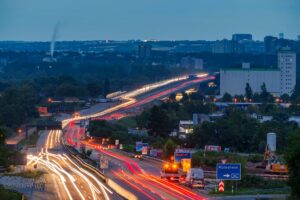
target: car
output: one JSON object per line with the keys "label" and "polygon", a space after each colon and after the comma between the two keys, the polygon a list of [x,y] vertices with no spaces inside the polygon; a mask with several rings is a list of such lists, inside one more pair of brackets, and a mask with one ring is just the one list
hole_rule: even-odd
{"label": "car", "polygon": [[134,158],[137,158],[142,159],[143,158],[141,154],[136,154],[135,153]]}

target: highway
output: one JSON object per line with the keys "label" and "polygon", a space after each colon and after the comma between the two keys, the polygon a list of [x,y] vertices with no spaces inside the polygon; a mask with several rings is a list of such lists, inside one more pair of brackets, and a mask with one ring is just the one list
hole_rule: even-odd
{"label": "highway", "polygon": [[[63,127],[67,126],[70,122],[79,120],[83,120],[87,119],[92,118],[102,117],[106,115],[112,114],[117,111],[124,111],[144,105],[154,100],[159,99],[181,90],[192,86],[198,83],[205,82],[205,81],[214,80],[215,78],[214,76],[210,76],[207,74],[202,73],[197,75],[197,78],[193,79],[189,79],[185,76],[180,77],[163,81],[149,85],[144,86],[138,89],[120,95],[114,98],[121,100],[121,103],[113,106],[109,108],[98,112],[94,110],[93,112],[89,113],[86,112],[85,115],[80,116],[75,118],[75,117],[70,118],[62,120],[62,125]],[[146,98],[140,97],[144,94],[150,93],[150,92],[163,86],[167,88],[166,89],[157,93],[154,93]],[[172,87],[172,83],[177,83],[181,83],[175,87]],[[170,85],[170,87],[166,86]]]}
{"label": "highway", "polygon": [[[207,199],[191,190],[160,178],[158,169],[142,163],[138,163],[133,159],[119,154],[115,152],[109,151],[102,149],[100,145],[82,141],[80,142],[81,135],[83,134],[81,128],[74,124],[67,126],[70,122],[77,121],[84,119],[102,117],[111,115],[117,112],[122,112],[142,106],[143,106],[157,99],[160,99],[169,95],[172,93],[188,88],[198,83],[214,79],[214,77],[206,75],[200,75],[195,79],[174,79],[156,84],[148,85],[134,91],[122,94],[116,98],[122,99],[122,103],[116,105],[108,109],[75,118],[68,119],[63,121],[63,126],[67,127],[65,139],[69,144],[78,148],[80,143],[98,152],[102,155],[106,155],[110,162],[110,168],[106,171],[105,175],[112,179],[120,185],[134,194],[140,199],[168,199],[172,200],[179,199],[185,200],[186,199]],[[175,82],[180,81],[174,86],[167,86],[167,85]],[[156,92],[154,91],[160,88],[159,87],[163,87],[164,88]],[[99,159],[99,154],[95,159]]]}
{"label": "highway", "polygon": [[110,189],[101,181],[101,177],[97,177],[94,173],[87,169],[87,167],[70,156],[63,146],[62,142],[62,132],[58,130],[51,130],[43,133],[44,135],[40,138],[46,138],[43,146],[38,148],[41,149],[34,155],[32,154],[27,157],[29,161],[27,165],[37,165],[48,170],[51,173],[57,177],[58,181],[58,186],[56,187],[56,191],[58,199],[62,199],[87,200],[100,200],[119,199],[121,198],[117,195]]}
{"label": "highway", "polygon": [[[160,174],[159,170],[160,168],[156,166],[152,166],[142,161],[137,160],[120,154],[119,153],[106,150],[99,148],[95,147],[93,148],[97,150],[102,154],[107,156],[112,164],[113,165],[117,166],[117,170],[112,166],[109,170],[109,176],[114,176],[122,180],[123,184],[129,184],[132,188],[132,190],[137,190],[143,193],[145,197],[140,199],[168,199],[172,200],[181,199],[183,200],[194,199],[202,200],[206,198],[196,193],[191,190],[168,181],[160,178]],[[140,187],[135,187],[137,185]]]}

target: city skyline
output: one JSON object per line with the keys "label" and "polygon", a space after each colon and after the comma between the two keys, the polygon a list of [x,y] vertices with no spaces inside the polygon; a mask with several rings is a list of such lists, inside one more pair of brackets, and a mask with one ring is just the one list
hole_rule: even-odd
{"label": "city skyline", "polygon": [[221,2],[217,0],[209,1],[198,1],[192,0],[187,3],[183,3],[178,0],[171,2],[173,3],[160,1],[150,2],[140,1],[134,0],[129,2],[113,1],[98,1],[92,0],[87,3],[74,2],[69,0],[60,1],[56,0],[49,2],[41,2],[36,0],[32,0],[25,2],[21,2],[14,0],[5,0],[0,3],[0,40],[37,41],[47,41],[51,40],[56,24],[59,24],[57,40],[129,40],[133,39],[148,40],[214,40],[231,39],[231,35],[235,33],[249,33],[253,34],[253,39],[262,41],[264,36],[269,35],[277,36],[281,32],[285,34],[285,38],[296,39],[300,32],[300,27],[298,22],[300,5],[296,0],[283,1],[277,0],[267,0],[263,2],[257,0],[251,1],[244,1],[230,0],[225,2]]}

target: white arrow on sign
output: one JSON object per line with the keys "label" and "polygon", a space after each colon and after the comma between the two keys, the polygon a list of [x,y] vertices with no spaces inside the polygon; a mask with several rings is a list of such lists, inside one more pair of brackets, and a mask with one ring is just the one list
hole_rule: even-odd
{"label": "white arrow on sign", "polygon": [[230,176],[229,174],[224,174],[223,176],[227,178],[231,177]]}

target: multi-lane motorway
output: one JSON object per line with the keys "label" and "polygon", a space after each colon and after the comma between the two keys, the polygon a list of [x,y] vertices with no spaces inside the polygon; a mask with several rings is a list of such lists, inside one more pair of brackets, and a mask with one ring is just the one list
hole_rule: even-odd
{"label": "multi-lane motorway", "polygon": [[178,199],[185,200],[200,199],[207,199],[202,196],[187,188],[178,185],[178,184],[167,181],[160,178],[160,168],[159,164],[155,164],[144,161],[137,160],[124,155],[120,152],[112,151],[103,149],[98,143],[89,142],[84,145],[98,151],[101,155],[105,155],[110,161],[110,166],[109,170],[106,170],[106,175],[113,178],[117,182],[121,185],[137,195],[141,199],[148,199],[152,200],[157,199],[167,199],[174,200]]}
{"label": "multi-lane motorway", "polygon": [[[214,77],[206,74],[200,74],[194,79],[189,79],[185,76],[160,82],[145,86],[133,91],[125,93],[115,97],[121,100],[110,108],[99,111],[93,110],[79,117],[66,119],[62,121],[63,125],[67,131],[64,138],[61,131],[45,131],[40,138],[39,144],[37,152],[28,155],[29,165],[33,166],[37,165],[47,170],[56,177],[55,189],[57,194],[57,199],[94,199],[121,199],[114,191],[115,187],[111,189],[104,183],[102,174],[97,173],[85,163],[70,153],[63,143],[65,141],[70,144],[75,146],[81,144],[80,137],[82,131],[76,126],[67,126],[71,122],[91,118],[101,117],[113,114],[116,112],[125,111],[147,104],[154,100],[162,98],[173,93],[189,87],[197,83],[214,79]],[[110,158],[110,170],[106,171],[106,176],[121,186],[122,188],[131,192],[139,199],[205,199],[190,190],[161,179],[156,172],[152,173],[149,167],[143,166],[131,159],[115,152],[105,151],[92,144],[84,144]]]}
{"label": "multi-lane motorway", "polygon": [[[78,126],[72,124],[72,126],[69,126],[66,134],[66,141],[70,144],[76,146],[80,143],[103,155],[107,156],[110,162],[110,168],[106,171],[105,175],[112,179],[122,187],[136,195],[138,199],[204,199],[206,198],[196,193],[191,190],[173,183],[161,179],[159,173],[159,168],[139,162],[133,159],[115,152],[103,150],[99,144],[95,144],[91,142],[80,142],[79,138],[82,133],[82,129]],[[105,110],[74,118],[63,121],[64,125],[68,124],[70,122],[90,118],[109,116],[116,112],[122,112],[142,106],[151,102],[156,99],[160,99],[173,93],[187,88],[197,83],[214,79],[214,76],[202,75],[198,75],[197,79],[173,79],[169,81],[162,82],[143,87],[134,91],[119,95],[117,98],[121,98],[123,102]],[[95,159],[99,159],[98,155]],[[160,90],[159,87],[163,87]]]}
{"label": "multi-lane motorway", "polygon": [[56,176],[56,187],[55,187],[58,200],[59,199],[69,199],[94,200],[103,199],[107,200],[112,199],[120,199],[111,189],[107,187],[100,177],[99,177],[85,166],[84,164],[70,155],[63,145],[63,141],[61,136],[62,132],[58,130],[53,130],[51,131],[45,131],[40,138],[40,140],[44,140],[44,142],[38,142],[43,145],[38,147],[39,150],[34,154],[28,155],[29,162],[28,165],[36,166],[36,165],[47,170],[50,173]]}
{"label": "multi-lane motorway", "polygon": [[[121,99],[121,103],[115,105],[109,108],[100,111],[94,110],[90,110],[90,112],[85,112],[85,114],[79,117],[73,118],[64,119],[62,122],[63,127],[64,127],[73,121],[100,117],[111,114],[118,111],[124,111],[144,105],[154,100],[162,98],[175,92],[180,91],[184,89],[192,86],[198,83],[216,79],[214,78],[216,77],[201,73],[203,74],[198,74],[196,78],[192,79],[188,79],[187,76],[180,77],[163,81],[153,84],[144,86],[140,88],[120,95],[113,98],[117,99]],[[157,92],[154,91],[160,88],[164,89]],[[149,93],[152,95],[144,95]],[[172,85],[176,83],[176,85]]]}

